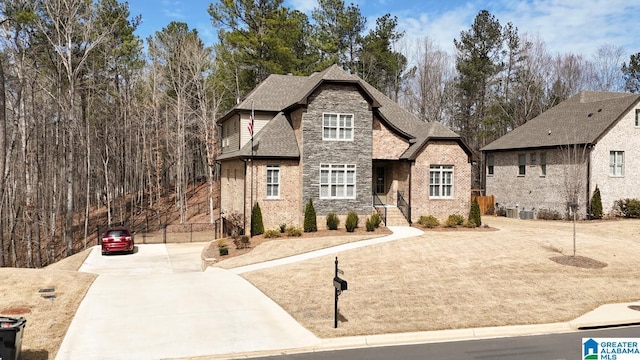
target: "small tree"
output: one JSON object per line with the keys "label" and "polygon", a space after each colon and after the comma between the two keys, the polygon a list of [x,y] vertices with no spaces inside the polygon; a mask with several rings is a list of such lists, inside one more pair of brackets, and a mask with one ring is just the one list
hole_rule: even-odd
{"label": "small tree", "polygon": [[472,203],[471,206],[468,219],[470,223],[475,224],[476,228],[481,226],[481,217],[479,204],[477,200],[477,198],[475,198]]}
{"label": "small tree", "polygon": [[595,190],[592,197],[591,202],[590,217],[593,219],[601,219],[603,215],[601,196],[598,186],[596,186]]}
{"label": "small tree", "polygon": [[347,216],[346,220],[345,225],[347,232],[354,232],[355,228],[359,227],[358,226],[359,219],[357,213],[354,211],[350,211]]}
{"label": "small tree", "polygon": [[261,212],[261,210],[258,203],[256,202],[252,210],[251,225],[251,235],[252,237],[258,235],[265,233],[264,232],[263,219]]}
{"label": "small tree", "polygon": [[304,225],[304,232],[316,232],[317,230],[317,225],[316,212],[311,199],[309,199],[305,208]]}

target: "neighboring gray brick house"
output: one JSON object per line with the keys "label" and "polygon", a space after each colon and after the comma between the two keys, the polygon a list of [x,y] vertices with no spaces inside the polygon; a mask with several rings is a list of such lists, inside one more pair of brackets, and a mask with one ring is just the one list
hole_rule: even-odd
{"label": "neighboring gray brick house", "polygon": [[[367,83],[334,65],[310,76],[272,75],[259,85],[240,103],[217,121],[221,132],[221,153],[218,157],[221,167],[221,217],[232,212],[242,213],[246,218],[245,232],[250,225],[251,204],[258,202],[262,212],[265,229],[277,228],[281,224],[302,226],[306,202],[312,198],[318,218],[318,228],[325,228],[325,215],[334,211],[343,221],[349,211],[354,210],[364,219],[373,213],[375,204],[381,214],[404,211],[400,223],[408,224],[423,215],[433,215],[442,219],[453,213],[467,215],[470,204],[471,171],[469,150],[458,135],[439,123],[421,121]],[[253,111],[254,117],[253,151],[248,125]],[[389,215],[388,225],[394,224]]]}
{"label": "neighboring gray brick house", "polygon": [[[627,198],[640,198],[640,94],[584,91],[559,104],[481,149],[483,154],[486,195],[494,195],[498,207],[515,210],[534,216],[542,209],[557,211],[565,217],[568,213],[568,203],[575,201],[578,206],[577,215],[581,218],[586,217],[592,195],[597,185],[601,193],[604,215],[612,212],[616,200]],[[508,211],[513,215],[517,211]]]}

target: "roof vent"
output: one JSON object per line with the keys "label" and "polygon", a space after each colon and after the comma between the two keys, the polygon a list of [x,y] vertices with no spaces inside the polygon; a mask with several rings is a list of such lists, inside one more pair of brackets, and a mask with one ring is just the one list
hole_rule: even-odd
{"label": "roof vent", "polygon": [[598,111],[598,112],[602,112],[603,109],[601,107]]}
{"label": "roof vent", "polygon": [[589,113],[588,116],[588,117],[592,117],[593,115],[593,113]]}

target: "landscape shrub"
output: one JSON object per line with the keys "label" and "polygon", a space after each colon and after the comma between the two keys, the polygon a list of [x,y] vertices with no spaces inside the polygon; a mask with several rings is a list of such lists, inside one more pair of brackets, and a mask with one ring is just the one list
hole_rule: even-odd
{"label": "landscape shrub", "polygon": [[264,238],[277,238],[281,236],[281,233],[285,233],[284,232],[283,230],[282,232],[277,229],[269,229],[265,231],[263,235]]}
{"label": "landscape shrub", "polygon": [[279,227],[280,233],[285,233],[286,227],[286,223],[283,223],[282,225],[281,223]]}
{"label": "landscape shrub", "polygon": [[263,219],[262,215],[261,210],[258,203],[256,202],[252,209],[251,226],[251,236],[254,236],[259,235],[264,233]]}
{"label": "landscape shrub", "polygon": [[547,209],[539,209],[537,213],[537,219],[542,220],[562,220],[562,216],[561,215],[558,211]]}
{"label": "landscape shrub", "polygon": [[465,221],[463,225],[464,227],[469,228],[475,228],[477,227],[476,223],[473,222],[469,220],[470,221]]}
{"label": "landscape shrub", "polygon": [[627,218],[640,218],[640,200],[636,199],[622,199],[615,201],[615,205],[623,216]]}
{"label": "landscape shrub", "polygon": [[234,239],[233,242],[236,247],[236,249],[244,249],[250,247],[250,240],[249,236],[244,235],[239,238]]}
{"label": "landscape shrub", "polygon": [[346,220],[345,225],[347,232],[353,232],[358,226],[359,219],[357,213],[354,211],[350,211],[347,216]]}
{"label": "landscape shrub", "polygon": [[598,187],[597,185],[592,196],[591,202],[590,217],[592,219],[602,219],[603,213],[601,195]]}
{"label": "landscape shrub", "polygon": [[311,199],[309,199],[305,208],[304,222],[303,226],[304,228],[304,232],[317,232],[317,227],[316,212]]}
{"label": "landscape shrub", "polygon": [[326,220],[326,224],[328,229],[331,230],[337,230],[340,222],[340,220],[336,214],[332,212],[327,215]]}
{"label": "landscape shrub", "polygon": [[431,215],[427,216],[420,216],[418,223],[423,226],[427,228],[433,228],[437,227],[441,224],[440,223],[438,219]]}
{"label": "landscape shrub", "polygon": [[238,237],[242,231],[243,227],[244,219],[243,215],[238,212],[234,211],[226,215],[225,219],[229,225],[230,231],[230,237],[234,238],[234,239]]}
{"label": "landscape shrub", "polygon": [[383,220],[381,218],[379,214],[380,213],[374,212],[371,217],[371,220],[373,224],[374,228],[378,228]]}
{"label": "landscape shrub", "polygon": [[376,226],[375,225],[375,221],[371,218],[373,217],[368,217],[370,218],[367,218],[365,225],[366,226],[366,230],[367,232],[371,232],[375,230]]}
{"label": "landscape shrub", "polygon": [[462,215],[458,214],[450,214],[445,223],[446,228],[447,227],[455,227],[459,225],[462,225],[465,221],[464,217]]}
{"label": "landscape shrub", "polygon": [[302,236],[302,230],[298,227],[290,226],[289,228],[288,226],[285,232],[286,232],[287,236],[292,237],[298,237]]}
{"label": "landscape shrub", "polygon": [[469,213],[468,222],[475,225],[475,227],[477,227],[481,226],[481,217],[479,204],[477,200],[478,199],[474,199],[471,205],[470,211]]}

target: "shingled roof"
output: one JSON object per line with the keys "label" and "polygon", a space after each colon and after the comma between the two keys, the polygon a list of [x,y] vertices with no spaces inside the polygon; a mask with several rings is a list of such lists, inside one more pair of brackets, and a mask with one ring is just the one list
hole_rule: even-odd
{"label": "shingled roof", "polygon": [[594,144],[629,111],[640,99],[640,95],[636,94],[607,92],[583,91],[541,114],[484,147],[480,151],[489,151],[561,146],[565,145],[586,144]]}
{"label": "shingled roof", "polygon": [[[270,121],[255,135],[253,143],[254,147],[253,155],[259,157],[298,158],[300,154],[296,138],[290,123],[284,114],[281,112]],[[251,156],[251,141],[240,150],[220,155],[217,159],[221,160],[238,157],[247,157]]]}
{"label": "shingled roof", "polygon": [[[299,156],[298,144],[285,115],[290,110],[307,103],[307,98],[320,86],[324,83],[352,83],[358,85],[364,94],[371,102],[371,106],[385,123],[399,134],[411,142],[408,150],[400,157],[406,159],[413,159],[430,139],[450,139],[459,141],[465,150],[470,154],[469,150],[461,140],[460,136],[443,125],[437,122],[423,122],[372,86],[356,76],[349,74],[335,64],[322,71],[306,77],[287,75],[272,75],[260,84],[238,105],[218,121],[226,119],[230,114],[248,110],[274,112],[280,112],[276,118],[271,121],[257,133],[253,144],[260,143],[254,150],[254,156],[276,156],[280,157]],[[246,144],[241,150],[222,155],[219,159],[250,155],[250,144]]]}

